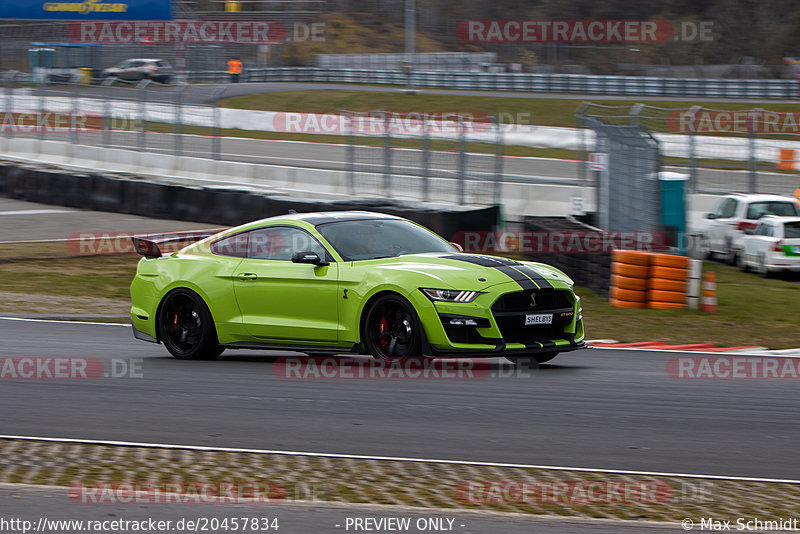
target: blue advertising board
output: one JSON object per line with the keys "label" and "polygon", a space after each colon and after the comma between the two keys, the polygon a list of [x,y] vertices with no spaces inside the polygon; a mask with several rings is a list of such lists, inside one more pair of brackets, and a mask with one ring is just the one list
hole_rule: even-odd
{"label": "blue advertising board", "polygon": [[0,19],[32,20],[84,20],[88,21],[107,20],[173,20],[171,0],[66,0],[54,1],[32,0],[1,0],[0,5]]}

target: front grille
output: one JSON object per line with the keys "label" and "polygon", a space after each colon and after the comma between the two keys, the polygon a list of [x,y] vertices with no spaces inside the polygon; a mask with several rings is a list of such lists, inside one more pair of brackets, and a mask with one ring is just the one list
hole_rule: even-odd
{"label": "front grille", "polygon": [[[569,291],[550,289],[542,290],[529,290],[506,294],[502,296],[493,304],[492,309],[493,313],[512,312],[535,312],[566,308],[570,308],[574,306],[572,296]],[[535,305],[533,304],[532,295],[535,300]]]}
{"label": "front grille", "polygon": [[547,341],[555,339],[561,339],[565,337],[563,332],[564,324],[529,326],[524,326],[524,315],[520,316],[516,316],[496,317],[499,328],[506,343],[528,343],[540,341]]}
{"label": "front grille", "polygon": [[[573,316],[570,312],[574,309],[574,302],[571,292],[562,290],[547,289],[522,291],[503,295],[492,305],[492,311],[504,341],[508,343],[528,343],[565,338],[564,328],[571,323]],[[525,316],[529,313],[544,313],[554,313],[552,325],[525,325]]]}

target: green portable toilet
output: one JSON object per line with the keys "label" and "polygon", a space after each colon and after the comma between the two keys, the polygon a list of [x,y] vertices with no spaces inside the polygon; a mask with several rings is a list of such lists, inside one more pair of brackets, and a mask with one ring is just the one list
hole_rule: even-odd
{"label": "green portable toilet", "polygon": [[661,203],[661,222],[672,246],[676,247],[679,254],[686,255],[686,210],[685,185],[691,176],[682,173],[663,171],[659,173]]}

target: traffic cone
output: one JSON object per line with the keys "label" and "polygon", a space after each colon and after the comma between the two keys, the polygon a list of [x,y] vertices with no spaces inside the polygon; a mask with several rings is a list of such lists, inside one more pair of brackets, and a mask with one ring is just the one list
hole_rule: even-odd
{"label": "traffic cone", "polygon": [[701,308],[703,312],[713,313],[717,313],[717,301],[716,292],[715,273],[711,271],[706,271],[704,275],[703,285],[702,306]]}

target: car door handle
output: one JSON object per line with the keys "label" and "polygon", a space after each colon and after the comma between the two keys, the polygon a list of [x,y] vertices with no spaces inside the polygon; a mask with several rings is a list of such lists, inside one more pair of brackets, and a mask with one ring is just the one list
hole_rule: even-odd
{"label": "car door handle", "polygon": [[239,273],[236,277],[240,280],[254,280],[258,278],[258,276],[254,273]]}

